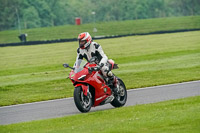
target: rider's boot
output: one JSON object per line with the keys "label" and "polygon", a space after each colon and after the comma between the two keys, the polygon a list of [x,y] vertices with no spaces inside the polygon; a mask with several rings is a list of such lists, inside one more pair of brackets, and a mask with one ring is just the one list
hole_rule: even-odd
{"label": "rider's boot", "polygon": [[115,77],[111,71],[109,71],[108,74],[109,79],[112,83],[113,84],[113,88],[112,89],[115,94],[117,94],[119,91],[119,86],[118,81],[116,77],[116,75]]}
{"label": "rider's boot", "polygon": [[119,91],[119,86],[118,81],[115,75],[114,77],[113,84],[114,88],[114,92],[117,94]]}

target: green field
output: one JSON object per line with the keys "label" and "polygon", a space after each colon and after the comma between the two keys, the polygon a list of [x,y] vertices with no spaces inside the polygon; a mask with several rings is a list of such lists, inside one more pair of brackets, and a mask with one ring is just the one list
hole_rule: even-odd
{"label": "green field", "polygon": [[[79,26],[75,25],[69,25],[53,27],[43,28],[38,28],[32,29],[22,30],[22,33],[27,33],[28,35],[27,39],[28,41],[49,40],[62,39],[73,38],[77,38],[77,37],[80,32],[84,32],[86,31],[90,32],[92,36],[113,35],[129,34],[138,33],[146,33],[158,31],[168,31],[179,30],[196,29],[200,29],[200,16],[186,16],[188,17],[184,17],[162,18],[148,19],[134,20],[122,21],[108,22],[92,24],[84,24]],[[0,44],[5,43],[9,43],[18,42],[20,41],[18,37],[19,33],[17,29],[12,31],[4,31],[0,32]],[[94,34],[93,31],[94,26],[97,28],[98,32]]]}
{"label": "green field", "polygon": [[122,133],[126,132],[135,133],[193,133],[199,133],[200,129],[200,96],[195,96],[197,97],[193,97],[176,100],[167,101],[158,103],[132,106],[95,112],[75,115],[73,116],[68,116],[61,118],[50,119],[37,121],[0,126],[1,133],[12,133],[16,132],[25,133],[60,133],[80,133],[102,133],[106,132],[113,133]]}
{"label": "green field", "polygon": [[[200,80],[200,31],[193,32],[188,32],[168,34],[152,35],[127,37],[112,39],[96,40],[103,48],[108,57],[114,59],[119,65],[120,69],[113,71],[116,75],[123,79],[128,89],[167,84],[196,80]],[[62,67],[62,63],[68,63],[73,66],[76,56],[76,50],[78,46],[77,42],[69,42],[67,43],[62,43],[41,45],[29,46],[7,47],[0,48],[0,106],[38,101],[61,98],[71,97],[73,93],[73,86],[69,79],[66,79],[70,70]]]}

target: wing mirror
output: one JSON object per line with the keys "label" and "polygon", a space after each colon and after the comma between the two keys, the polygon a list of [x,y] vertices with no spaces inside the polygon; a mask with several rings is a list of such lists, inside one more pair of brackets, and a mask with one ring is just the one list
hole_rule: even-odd
{"label": "wing mirror", "polygon": [[65,63],[64,62],[63,67],[68,68],[69,66],[70,65]]}
{"label": "wing mirror", "polygon": [[68,68],[68,67],[74,70],[74,68],[69,66],[70,65],[65,63],[64,62],[63,67]]}

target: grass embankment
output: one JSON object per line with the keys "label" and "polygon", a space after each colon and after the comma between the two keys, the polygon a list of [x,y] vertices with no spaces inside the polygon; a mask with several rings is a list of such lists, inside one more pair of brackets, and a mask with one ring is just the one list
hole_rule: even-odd
{"label": "grass embankment", "polygon": [[[161,18],[150,19],[134,20],[122,21],[110,22],[96,23],[95,26],[98,30],[98,32],[94,34],[93,31],[94,24],[85,24],[77,26],[78,25],[69,25],[53,27],[41,28],[22,30],[22,33],[26,33],[28,34],[27,41],[50,40],[60,39],[77,38],[78,33],[87,31],[91,33],[92,36],[111,35],[131,34],[136,33],[146,33],[158,31],[164,31],[179,30],[196,29],[200,29],[200,16],[187,16],[185,17]],[[4,31],[0,32],[0,44],[5,43],[21,42],[20,41],[18,37],[19,33],[17,29],[12,31]]]}
{"label": "grass embankment", "polygon": [[[113,71],[116,75],[123,79],[128,89],[174,83],[195,80],[200,80],[200,31],[190,32],[168,34],[143,36],[127,37],[112,39],[97,40],[98,43],[101,44],[108,57],[114,59],[119,65],[120,69]],[[0,106],[46,100],[59,98],[70,97],[73,95],[73,86],[69,79],[66,79],[69,73],[70,69],[66,69],[62,67],[63,63],[73,64],[76,58],[76,50],[78,45],[76,41],[69,43],[65,43],[29,46],[7,47],[0,48]]]}
{"label": "grass embankment", "polygon": [[0,126],[1,133],[10,133],[14,132],[27,133],[46,133],[44,132],[53,133],[69,133],[78,132],[85,133],[102,133],[106,132],[115,133],[129,132],[134,133],[152,133],[150,132],[166,133],[170,132],[177,133],[199,133],[200,129],[200,96],[195,96],[197,97],[192,97],[183,99],[167,101],[153,104],[139,105],[114,109],[95,112],[85,114],[81,114],[59,118],[44,120],[22,123],[8,125],[4,126]]}

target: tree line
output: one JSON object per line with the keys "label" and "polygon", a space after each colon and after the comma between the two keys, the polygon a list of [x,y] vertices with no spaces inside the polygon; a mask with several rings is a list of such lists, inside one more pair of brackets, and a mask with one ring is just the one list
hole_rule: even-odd
{"label": "tree line", "polygon": [[26,29],[39,27],[60,26],[58,25],[74,24],[76,16],[82,18],[82,23],[90,23],[108,21],[116,21],[131,20],[153,18],[166,17],[181,16],[200,15],[200,0],[0,0],[0,30],[7,30],[20,28],[22,29]]}

